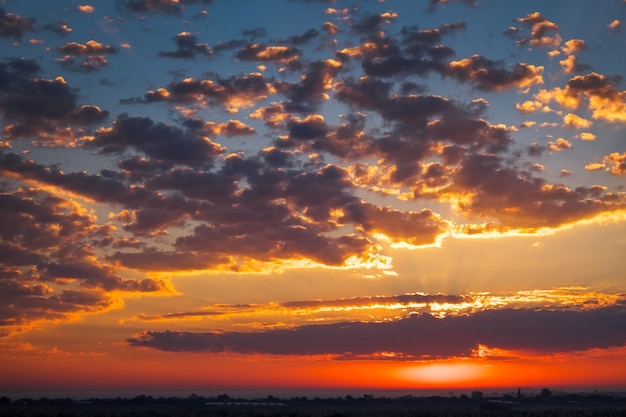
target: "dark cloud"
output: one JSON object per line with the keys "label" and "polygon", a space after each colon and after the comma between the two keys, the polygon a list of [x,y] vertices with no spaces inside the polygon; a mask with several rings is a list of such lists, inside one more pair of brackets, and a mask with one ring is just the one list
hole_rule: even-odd
{"label": "dark cloud", "polygon": [[241,32],[242,36],[250,38],[253,42],[256,38],[261,37],[265,37],[267,34],[267,30],[264,28],[260,27],[256,27],[256,28],[249,29],[245,29],[241,30]]}
{"label": "dark cloud", "polygon": [[21,39],[26,33],[34,30],[35,22],[36,22],[34,18],[24,18],[12,13],[7,13],[4,8],[0,8],[0,37],[7,38]]}
{"label": "dark cloud", "polygon": [[114,267],[95,257],[94,242],[107,238],[113,230],[109,227],[97,225],[94,216],[86,213],[77,203],[35,188],[21,188],[16,190],[4,189],[0,196],[0,245],[0,285],[3,289],[0,293],[0,335],[4,336],[28,329],[34,322],[68,320],[76,313],[101,311],[114,307],[115,301],[106,291],[143,292],[168,291],[166,283],[156,279],[148,278],[137,280],[122,278]]}
{"label": "dark cloud", "polygon": [[477,88],[488,91],[501,91],[510,88],[524,88],[543,83],[542,73],[544,68],[522,63],[518,63],[509,70],[503,66],[500,62],[493,61],[478,55],[474,56],[457,61],[450,62],[444,73],[444,74],[454,77],[462,81],[468,81],[476,85]]}
{"label": "dark cloud", "polygon": [[130,148],[136,149],[157,160],[200,166],[206,164],[210,164],[214,158],[223,152],[224,148],[206,138],[170,125],[153,121],[149,118],[143,117],[130,117],[123,115],[115,119],[111,128],[102,128],[95,132],[94,139],[86,146],[97,147],[101,153],[118,153]]}
{"label": "dark cloud", "polygon": [[367,75],[381,77],[388,77],[411,74],[424,75],[431,71],[438,72],[445,72],[445,66],[444,59],[451,57],[456,53],[450,48],[439,43],[445,35],[465,28],[465,23],[459,21],[458,23],[444,24],[438,28],[421,30],[416,26],[403,27],[401,31],[401,43],[392,37],[374,37],[368,38],[366,43],[354,48],[350,48],[339,51],[339,56],[345,59],[352,56],[363,58],[362,65],[363,69]]}
{"label": "dark cloud", "polygon": [[66,36],[73,31],[67,24],[67,19],[62,19],[52,23],[48,23],[43,25],[43,29],[50,31],[62,37]]}
{"label": "dark cloud", "polygon": [[296,46],[305,44],[309,42],[320,35],[319,31],[313,28],[306,31],[300,35],[294,35],[287,38],[285,42]]}
{"label": "dark cloud", "polygon": [[239,39],[233,39],[231,40],[218,43],[213,46],[213,49],[216,53],[219,52],[227,50],[232,50],[240,48],[249,43],[248,42],[247,40]]}
{"label": "dark cloud", "polygon": [[148,331],[126,341],[132,346],[152,348],[165,351],[226,352],[250,354],[297,355],[332,355],[338,358],[361,357],[374,357],[381,352],[391,352],[400,357],[411,359],[470,357],[478,345],[508,350],[530,351],[539,354],[548,354],[620,346],[626,343],[626,329],[622,324],[626,318],[624,308],[610,307],[581,311],[567,311],[512,309],[482,311],[468,316],[453,316],[439,319],[427,314],[418,315],[401,320],[381,322],[356,322],[302,326],[292,329],[281,329],[257,332],[246,332],[195,333],[166,331]]}
{"label": "dark cloud", "polygon": [[477,6],[478,4],[477,0],[429,0],[428,11],[432,11],[436,10],[438,6],[445,4],[454,3],[460,3],[467,6]]}
{"label": "dark cloud", "polygon": [[310,115],[302,121],[293,119],[288,122],[289,137],[296,140],[309,140],[322,137],[327,133],[328,129],[323,117],[319,115]]}
{"label": "dark cloud", "polygon": [[174,15],[180,15],[188,5],[201,4],[208,4],[212,3],[212,0],[115,0],[118,7],[134,13],[156,12],[160,13]]}
{"label": "dark cloud", "polygon": [[102,55],[90,55],[80,60],[74,56],[66,55],[65,57],[56,59],[56,61],[59,65],[68,70],[75,71],[79,71],[90,72],[97,71],[102,69],[108,65],[108,60]]}
{"label": "dark cloud", "polygon": [[469,156],[462,164],[462,168],[454,175],[449,191],[461,193],[465,195],[469,192],[473,194],[472,198],[459,206],[459,210],[471,218],[498,219],[504,228],[519,228],[536,229],[544,227],[556,227],[607,212],[623,209],[626,204],[622,196],[608,192],[602,186],[578,186],[574,190],[560,184],[550,184],[544,179],[535,177],[492,155],[476,155]]}
{"label": "dark cloud", "polygon": [[172,58],[191,59],[195,59],[197,55],[208,57],[212,56],[213,52],[210,46],[206,44],[199,43],[196,34],[185,32],[180,32],[174,39],[177,49],[173,51],[160,51],[159,56]]}
{"label": "dark cloud", "polygon": [[327,91],[331,88],[332,82],[341,69],[341,64],[337,61],[331,60],[313,62],[309,64],[307,70],[302,74],[300,82],[296,83],[283,84],[276,87],[287,96],[288,101],[283,104],[285,110],[295,112],[307,113],[315,111],[319,106],[323,102],[328,98]]}
{"label": "dark cloud", "polygon": [[[16,139],[34,137],[42,133],[50,133],[52,137],[64,127],[86,126],[103,122],[108,116],[108,112],[103,110],[96,106],[78,106],[78,93],[68,85],[62,77],[52,80],[39,77],[40,66],[34,61],[22,59],[13,59],[0,63],[0,112],[4,113],[5,121],[4,133],[7,138]],[[47,136],[40,136],[40,141],[45,143]]]}
{"label": "dark cloud", "polygon": [[276,91],[272,81],[257,73],[253,73],[249,75],[232,76],[227,78],[216,77],[214,81],[210,79],[197,80],[193,78],[188,78],[182,81],[169,83],[166,88],[160,88],[146,93],[143,98],[134,98],[122,100],[125,104],[164,102],[175,104],[180,104],[200,106],[210,106],[221,105],[234,112],[240,107],[250,107],[258,101],[266,98]]}
{"label": "dark cloud", "polygon": [[398,16],[392,12],[385,12],[380,14],[375,14],[367,13],[359,19],[351,22],[350,26],[352,31],[358,34],[365,35],[377,35],[382,29],[383,25],[393,22]]}

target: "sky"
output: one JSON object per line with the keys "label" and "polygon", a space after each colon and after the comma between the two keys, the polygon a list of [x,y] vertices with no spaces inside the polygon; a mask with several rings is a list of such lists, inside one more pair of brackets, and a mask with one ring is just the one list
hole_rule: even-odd
{"label": "sky", "polygon": [[551,1],[447,0],[328,1],[316,0],[140,0],[43,2],[0,0],[0,323],[0,395],[15,397],[181,395],[314,395],[324,393],[513,391],[548,388],[571,390],[626,390],[626,95],[624,88],[626,1],[555,0]]}

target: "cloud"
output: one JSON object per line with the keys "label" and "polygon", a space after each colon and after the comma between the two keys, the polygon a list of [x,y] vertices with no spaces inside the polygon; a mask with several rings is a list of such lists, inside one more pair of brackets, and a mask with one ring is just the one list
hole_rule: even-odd
{"label": "cloud", "polygon": [[174,39],[177,49],[173,51],[160,51],[159,56],[172,58],[191,59],[195,59],[197,55],[208,57],[213,56],[213,51],[209,45],[199,43],[197,39],[197,35],[189,32],[180,32]]}
{"label": "cloud", "polygon": [[468,217],[491,218],[498,219],[504,228],[519,228],[533,230],[543,227],[555,227],[593,217],[606,212],[623,209],[626,204],[622,196],[605,191],[604,187],[598,186],[569,188],[559,184],[551,184],[513,167],[507,166],[495,156],[481,155],[473,155],[462,162],[462,167],[453,178],[449,191],[458,192],[463,196],[472,195],[469,199],[463,199],[458,202],[457,209]]}
{"label": "cloud", "polygon": [[592,122],[575,114],[569,113],[563,117],[563,126],[566,127],[578,129],[582,129],[589,128],[592,124]]}
{"label": "cloud", "polygon": [[576,135],[576,138],[585,141],[593,141],[598,137],[594,134],[589,132],[581,132],[580,134]]}
{"label": "cloud", "polygon": [[626,175],[626,152],[622,154],[615,152],[603,157],[603,162],[608,166],[607,171],[614,175]]}
{"label": "cloud", "polygon": [[375,35],[382,30],[382,25],[389,24],[397,18],[397,14],[393,12],[390,11],[378,14],[367,13],[358,20],[350,22],[350,27],[353,32],[363,35]]}
{"label": "cloud", "polygon": [[305,44],[309,42],[320,35],[319,31],[313,28],[306,30],[306,31],[300,35],[293,35],[285,39],[285,42],[296,46]]}
{"label": "cloud", "polygon": [[444,73],[446,66],[443,61],[454,55],[454,51],[450,48],[440,44],[441,39],[446,35],[464,29],[466,24],[461,22],[442,24],[439,28],[421,29],[415,26],[404,26],[401,31],[401,43],[393,37],[369,36],[361,45],[341,49],[338,53],[338,58],[344,61],[350,59],[363,59],[362,68],[367,76],[388,77],[410,74],[426,75],[430,71]]}
{"label": "cloud", "polygon": [[0,37],[7,38],[21,39],[27,32],[33,31],[36,21],[34,18],[24,18],[12,13],[7,13],[4,8],[0,8]]}
{"label": "cloud", "polygon": [[317,325],[306,325],[294,328],[251,332],[194,333],[169,331],[147,331],[127,340],[129,345],[176,352],[191,351],[196,352],[289,355],[331,355],[338,359],[354,357],[375,357],[378,352],[392,352],[397,356],[413,360],[438,358],[469,357],[478,344],[500,349],[529,351],[538,354],[548,354],[620,346],[626,343],[626,334],[621,324],[626,318],[625,310],[619,306],[581,311],[562,311],[515,309],[489,310],[466,316],[455,316],[438,319],[426,313],[399,320],[380,322],[347,322]]}
{"label": "cloud", "polygon": [[462,81],[469,81],[475,84],[477,88],[489,91],[493,90],[500,91],[510,88],[524,88],[543,83],[542,72],[543,74],[543,67],[518,63],[510,71],[504,68],[498,63],[475,54],[474,56],[457,61],[451,61],[445,73]]}
{"label": "cloud", "polygon": [[549,149],[553,151],[558,152],[569,149],[570,149],[574,146],[570,142],[563,138],[558,138],[557,140],[553,142],[549,142]]}
{"label": "cloud", "polygon": [[17,139],[33,137],[35,141],[46,142],[45,137],[35,138],[42,133],[48,133],[53,137],[67,127],[87,127],[104,121],[108,116],[108,112],[96,106],[78,106],[78,92],[69,86],[61,76],[53,80],[43,78],[39,76],[40,66],[35,61],[23,59],[11,59],[0,63],[0,73],[3,78],[3,82],[0,86],[0,110],[4,115],[6,122],[3,132],[8,139]]}
{"label": "cloud", "polygon": [[535,96],[536,99],[544,103],[555,101],[560,105],[567,108],[576,109],[580,106],[584,99],[587,99],[587,106],[592,112],[592,118],[612,122],[618,122],[626,120],[626,92],[617,89],[610,79],[600,74],[594,72],[589,74],[576,76],[568,80],[564,89],[557,87],[551,90],[540,90]]}
{"label": "cloud", "polygon": [[299,66],[299,60],[301,52],[296,48],[290,46],[278,45],[268,45],[256,43],[251,43],[237,50],[235,58],[242,61],[265,62],[271,62],[276,64],[295,68]]}
{"label": "cloud", "polygon": [[95,11],[95,7],[91,5],[78,5],[76,9],[83,13],[90,14],[94,12]]}
{"label": "cloud", "polygon": [[95,132],[93,140],[85,145],[98,148],[101,153],[118,153],[130,148],[141,151],[146,155],[157,160],[199,166],[210,163],[214,158],[224,152],[224,148],[220,145],[211,141],[205,137],[197,135],[193,132],[186,132],[180,129],[160,122],[156,123],[149,118],[143,117],[130,117],[123,115],[116,119],[111,127],[101,128]]}
{"label": "cloud", "polygon": [[[539,12],[528,13],[525,17],[515,19],[515,21],[522,24],[522,28],[511,27],[505,34],[517,39],[518,44],[523,45],[528,44],[532,46],[547,47],[554,47],[559,46],[561,42],[561,38],[558,32],[560,27],[555,23],[548,20]],[[529,33],[523,29],[529,30]]]}
{"label": "cloud", "polygon": [[586,45],[583,39],[572,39],[567,41],[566,41],[562,47],[563,52],[568,55],[570,55],[576,52],[586,49]]}
{"label": "cloud", "polygon": [[72,32],[72,28],[67,25],[67,19],[63,19],[52,23],[48,23],[43,25],[43,29],[48,30],[62,37],[67,35]]}
{"label": "cloud", "polygon": [[566,59],[558,61],[565,73],[572,74],[581,72],[590,69],[588,65],[578,63],[576,55],[569,55]]}
{"label": "cloud", "polygon": [[477,0],[429,0],[429,4],[428,9],[430,11],[434,11],[439,6],[445,4],[456,3],[460,3],[467,6],[476,6],[478,5]]}
{"label": "cloud", "polygon": [[232,119],[225,123],[208,122],[204,122],[200,119],[187,119],[182,124],[192,130],[202,132],[211,136],[222,135],[230,137],[237,136],[249,136],[255,134],[255,129],[240,121]]}
{"label": "cloud", "polygon": [[[89,40],[84,44],[73,42],[68,42],[57,48],[58,52],[65,54],[65,56],[55,60],[63,67],[70,70],[90,72],[100,70],[108,64],[105,54],[117,54],[118,50],[114,47],[108,45],[104,45],[94,40]],[[78,57],[84,57],[80,61]]]}
{"label": "cloud", "polygon": [[118,7],[134,13],[139,13],[156,12],[171,15],[180,15],[188,5],[201,4],[208,4],[212,3],[212,0],[116,0],[117,5]]}
{"label": "cloud", "polygon": [[127,279],[120,276],[114,267],[95,257],[94,242],[105,241],[114,230],[109,226],[97,225],[95,216],[89,213],[75,201],[64,199],[37,188],[21,188],[14,190],[3,187],[1,197],[0,235],[2,239],[0,243],[0,285],[3,289],[0,293],[0,335],[4,336],[27,330],[36,323],[44,321],[58,322],[72,319],[81,314],[105,311],[120,305],[120,300],[108,292],[170,292],[169,285],[161,280],[149,278],[139,279]]}
{"label": "cloud", "polygon": [[283,104],[284,108],[289,111],[306,113],[315,111],[321,103],[329,98],[328,92],[331,88],[334,79],[342,67],[341,63],[332,59],[321,61],[316,61],[309,64],[308,67],[301,77],[300,82],[296,83],[280,84],[276,87],[287,96],[288,101]]}
{"label": "cloud", "polygon": [[606,26],[610,29],[615,32],[619,32],[622,25],[622,23],[620,20],[616,19],[610,23]]}
{"label": "cloud", "polygon": [[197,80],[193,78],[187,78],[182,81],[169,83],[166,88],[160,88],[147,92],[143,98],[134,98],[122,100],[125,104],[165,102],[175,105],[209,106],[222,105],[230,112],[237,112],[240,107],[251,107],[258,101],[262,100],[277,92],[272,82],[259,73],[252,73],[224,78],[216,77],[215,81],[209,79]]}

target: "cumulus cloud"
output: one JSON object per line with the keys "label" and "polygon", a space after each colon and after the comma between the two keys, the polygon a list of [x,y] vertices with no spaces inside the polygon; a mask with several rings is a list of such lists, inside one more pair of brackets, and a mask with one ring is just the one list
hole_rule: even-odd
{"label": "cumulus cloud", "polygon": [[445,4],[455,3],[459,3],[463,4],[467,6],[476,6],[478,5],[477,0],[429,0],[429,5],[428,7],[429,11],[434,11],[439,6]]}
{"label": "cumulus cloud", "polygon": [[543,80],[542,75],[543,71],[543,67],[518,63],[509,71],[498,63],[477,55],[458,61],[451,61],[445,74],[458,78],[463,81],[470,81],[476,85],[478,89],[500,91],[509,88],[525,88],[537,84],[542,84]]}
{"label": "cumulus cloud", "polygon": [[[385,248],[428,246],[447,236],[556,228],[626,208],[625,195],[605,186],[565,185],[545,178],[554,168],[538,158],[573,148],[573,143],[551,129],[567,128],[581,149],[593,145],[601,120],[614,123],[624,121],[624,92],[618,89],[620,79],[589,72],[577,59],[586,47],[582,38],[561,42],[558,25],[535,12],[518,19],[509,34],[525,47],[549,47],[551,56],[563,58],[551,68],[573,74],[564,86],[535,61],[493,60],[483,55],[459,54],[446,43],[470,26],[464,22],[446,22],[434,27],[403,26],[396,12],[368,13],[355,8],[325,10],[328,21],[315,29],[299,28],[294,35],[268,40],[269,27],[235,28],[235,37],[206,45],[200,33],[177,29],[147,51],[137,39],[122,39],[114,47],[97,41],[65,42],[48,50],[61,55],[56,70],[95,71],[115,62],[119,47],[148,57],[171,70],[166,76],[116,92],[126,97],[119,102],[136,113],[114,115],[83,98],[100,87],[127,86],[125,78],[100,79],[74,73],[54,78],[41,68],[43,61],[9,57],[0,62],[0,112],[3,117],[0,169],[6,184],[18,184],[1,195],[15,212],[7,214],[2,246],[6,289],[44,307],[14,314],[5,310],[8,325],[26,329],[38,320],[70,320],[75,313],[104,311],[119,305],[119,293],[159,293],[169,290],[165,281],[127,277],[154,271],[212,270],[259,271],[296,265],[349,268],[370,262],[391,269]],[[155,13],[183,17],[190,6],[208,6],[209,0],[118,0],[122,18],[134,12],[147,22],[175,22]],[[368,323],[344,324],[354,338],[364,329],[405,328],[428,332],[432,323],[458,329],[492,313],[441,321],[416,309],[417,317],[380,326]],[[37,146],[73,147],[71,157],[88,153],[108,167],[71,168],[83,160],[44,162]],[[601,171],[594,176],[624,175],[624,155],[619,152],[594,154],[586,168]],[[34,28],[34,21],[1,11],[0,36],[16,41]],[[502,123],[494,119],[490,103],[518,94],[515,108],[529,120]],[[237,352],[246,350],[229,339],[266,336],[209,334],[194,340],[213,351],[220,336]],[[478,343],[507,348],[497,339],[468,338],[459,348],[447,347],[449,355],[465,355]],[[110,210],[106,219],[72,205],[67,195]],[[167,346],[162,333],[150,333],[134,340],[136,345]],[[59,20],[42,27],[63,37],[72,31],[67,20]],[[346,308],[401,301],[393,298],[345,301]],[[405,357],[417,357],[441,346],[433,344],[421,350],[400,346]],[[562,314],[524,310],[522,319],[552,318]],[[434,13],[447,2],[476,6],[476,1],[429,1]],[[212,58],[211,65],[187,67],[183,59]],[[353,353],[365,356],[394,347],[381,344]],[[316,351],[346,356],[350,351],[328,345]],[[295,330],[306,339],[321,327]],[[540,129],[550,130],[542,139],[531,138]],[[180,334],[181,346],[197,336]],[[414,294],[406,304],[427,302]],[[342,306],[343,300],[317,305]],[[35,219],[38,225],[26,225],[25,218]],[[315,308],[315,302],[301,302],[301,306]],[[197,24],[190,13],[185,25]],[[573,173],[561,170],[561,178]]]}
{"label": "cumulus cloud", "polygon": [[592,111],[592,118],[613,122],[620,122],[626,120],[626,92],[618,90],[609,78],[595,72],[586,75],[576,76],[568,80],[564,89],[557,87],[551,90],[540,90],[534,97],[545,104],[554,101],[565,108],[578,109],[583,102],[585,98],[588,109]]}
{"label": "cumulus cloud", "polygon": [[175,105],[181,104],[186,105],[209,106],[220,105],[225,106],[230,112],[236,112],[241,107],[248,107],[276,92],[275,88],[272,82],[259,73],[254,73],[247,75],[231,76],[227,78],[205,79],[199,80],[192,78],[187,78],[179,82],[173,82],[164,87],[149,91],[141,98],[124,99],[123,103],[143,103],[166,102]]}
{"label": "cumulus cloud", "polygon": [[197,35],[189,32],[180,32],[174,39],[177,49],[173,51],[160,51],[159,55],[163,57],[187,59],[193,59],[197,56],[202,56],[209,57],[213,55],[213,49],[207,44],[198,43]]}
{"label": "cumulus cloud", "polygon": [[170,291],[168,284],[160,280],[150,278],[138,279],[126,279],[119,275],[115,267],[96,258],[94,242],[106,241],[113,231],[112,227],[98,225],[95,217],[74,201],[64,199],[37,188],[21,188],[14,190],[3,187],[0,197],[2,203],[0,255],[2,266],[0,270],[0,284],[3,288],[0,312],[0,335],[4,336],[29,329],[36,323],[68,320],[81,313],[94,313],[120,306],[120,300],[108,293],[113,291],[130,292],[159,292]]}
{"label": "cumulus cloud", "polygon": [[[3,132],[7,138],[16,139],[35,137],[39,134],[44,133],[50,134],[53,138],[66,127],[85,127],[103,122],[108,116],[108,112],[96,106],[78,105],[78,93],[69,86],[63,78],[59,77],[53,80],[39,77],[40,67],[35,61],[23,59],[12,59],[0,63],[0,72],[4,81],[0,87],[0,110],[3,114],[7,122]],[[38,140],[45,142],[45,135]]]}
{"label": "cumulus cloud", "polygon": [[0,8],[0,37],[7,38],[20,39],[28,32],[33,31],[36,22],[34,18],[20,16],[12,13],[7,13],[4,8]]}
{"label": "cumulus cloud", "polygon": [[180,15],[188,5],[201,4],[210,4],[213,0],[116,0],[118,7],[134,13],[141,13],[156,12],[171,15]]}
{"label": "cumulus cloud", "polygon": [[563,138],[558,138],[557,140],[553,142],[549,142],[549,149],[553,151],[559,152],[565,150],[570,149],[574,146],[570,142]]}
{"label": "cumulus cloud", "polygon": [[65,56],[56,60],[60,65],[69,70],[84,71],[88,72],[100,70],[108,64],[105,54],[117,54],[117,48],[103,44],[94,40],[89,40],[84,44],[73,42],[69,42],[57,48],[58,52],[65,54]]}
{"label": "cumulus cloud", "polygon": [[604,165],[605,163],[607,167],[607,171],[614,175],[626,175],[626,152],[621,154],[616,152],[605,156],[603,159]]}
{"label": "cumulus cloud", "polygon": [[62,37],[66,36],[72,32],[72,28],[67,25],[67,20],[63,19],[52,23],[48,23],[43,25],[43,29],[50,31]]}
{"label": "cumulus cloud", "polygon": [[561,45],[561,38],[559,34],[559,26],[555,23],[548,20],[538,12],[528,13],[525,17],[515,19],[515,21],[521,24],[521,28],[517,27],[511,27],[505,34],[516,39],[519,45],[527,45],[542,47],[555,47]]}
{"label": "cumulus cloud", "polygon": [[130,147],[141,151],[148,156],[156,160],[193,165],[200,165],[208,163],[225,150],[222,146],[205,137],[197,135],[160,122],[156,123],[149,118],[120,116],[116,119],[111,127],[101,128],[95,132],[93,141],[88,142],[87,146],[99,148],[101,153],[110,153],[121,152]]}

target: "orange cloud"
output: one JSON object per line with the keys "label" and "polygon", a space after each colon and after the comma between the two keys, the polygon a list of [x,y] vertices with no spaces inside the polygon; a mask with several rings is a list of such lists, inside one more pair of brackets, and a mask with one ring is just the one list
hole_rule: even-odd
{"label": "orange cloud", "polygon": [[616,152],[608,155],[603,158],[603,162],[608,166],[607,171],[614,175],[626,175],[626,152],[620,154]]}
{"label": "orange cloud", "polygon": [[559,138],[554,142],[549,142],[549,149],[553,151],[559,152],[565,150],[570,149],[573,147],[571,143],[565,139],[563,138]]}
{"label": "orange cloud", "polygon": [[578,63],[576,55],[569,55],[566,59],[558,61],[565,73],[570,74],[580,72],[587,68],[589,66],[583,65]]}
{"label": "orange cloud", "polygon": [[581,132],[580,134],[576,135],[576,139],[577,138],[584,141],[593,141],[598,137],[594,134],[589,132]]}
{"label": "orange cloud", "polygon": [[333,35],[337,34],[340,30],[338,26],[335,24],[331,22],[326,22],[322,24],[322,29],[328,34]]}
{"label": "orange cloud", "polygon": [[544,103],[548,103],[553,100],[564,107],[575,109],[579,107],[585,97],[588,102],[588,107],[592,112],[593,119],[600,119],[612,122],[621,122],[626,121],[626,92],[617,90],[611,81],[604,76],[595,72],[586,75],[573,77],[567,83],[564,89],[557,87],[551,90],[541,90],[534,95],[535,99]]}
{"label": "orange cloud", "polygon": [[541,110],[543,106],[541,102],[536,100],[534,101],[528,100],[521,103],[522,104],[518,103],[516,105],[516,109],[521,112],[525,114],[540,110]]}
{"label": "orange cloud", "polygon": [[[543,17],[540,12],[533,12],[522,18],[517,18],[516,21],[521,23],[530,30],[530,35],[519,38],[519,44],[529,44],[533,46],[538,46],[542,47],[551,46],[558,46],[561,42],[561,38],[558,33],[559,27],[556,23],[550,21]],[[514,30],[509,30],[508,34],[515,35],[520,31],[513,27]]]}
{"label": "orange cloud", "polygon": [[620,20],[616,19],[607,25],[608,29],[609,28],[616,31],[621,27],[622,23]]}
{"label": "orange cloud", "polygon": [[80,12],[89,14],[94,12],[95,10],[94,6],[88,5],[78,5],[77,8]]}
{"label": "orange cloud", "polygon": [[586,119],[582,118],[575,114],[569,113],[563,117],[563,126],[566,127],[578,129],[589,128],[592,124],[592,122]]}
{"label": "orange cloud", "polygon": [[602,163],[589,163],[584,166],[585,170],[591,171],[595,171],[599,170],[604,169],[606,168],[606,164]]}
{"label": "orange cloud", "polygon": [[576,52],[586,49],[586,45],[583,39],[572,39],[567,41],[566,41],[562,47],[563,52],[568,55],[570,55]]}

